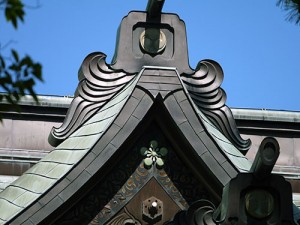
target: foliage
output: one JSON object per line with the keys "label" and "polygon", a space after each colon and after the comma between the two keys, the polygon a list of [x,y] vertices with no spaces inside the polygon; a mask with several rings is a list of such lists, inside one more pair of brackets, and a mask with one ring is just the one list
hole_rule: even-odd
{"label": "foliage", "polygon": [[[33,88],[37,81],[43,81],[42,76],[42,68],[41,64],[33,61],[31,57],[27,55],[22,58],[20,58],[18,53],[15,49],[11,49],[11,56],[5,56],[0,53],[0,90],[7,92],[0,95],[0,102],[4,99],[7,101],[8,105],[1,105],[0,111],[4,111],[9,110],[19,111],[19,107],[18,104],[22,96],[28,94],[32,96],[34,100],[38,103],[38,99],[36,94]],[[24,8],[24,4],[19,0],[0,0],[0,9],[4,11],[7,22],[12,24],[16,30],[19,22],[23,22],[25,14]],[[0,115],[0,121],[1,119],[1,113]]]}
{"label": "foliage", "polygon": [[8,66],[5,60],[0,54],[0,85],[7,93],[7,94],[0,96],[0,101],[4,96],[10,104],[15,104],[19,101],[21,96],[23,96],[28,92],[37,102],[38,100],[33,88],[36,79],[42,81],[41,66],[39,63],[34,63],[29,56],[25,56],[24,58],[20,59],[17,52],[13,49],[11,50],[12,58]]}
{"label": "foliage", "polygon": [[7,21],[12,23],[15,28],[17,28],[18,22],[18,20],[22,21],[23,23],[25,14],[24,10],[24,6],[20,0],[2,0],[0,4],[4,5],[5,15]]}
{"label": "foliage", "polygon": [[277,2],[277,6],[279,6],[283,9],[289,13],[287,13],[287,17],[286,19],[291,22],[295,22],[295,24],[300,25],[300,0],[278,0]]}

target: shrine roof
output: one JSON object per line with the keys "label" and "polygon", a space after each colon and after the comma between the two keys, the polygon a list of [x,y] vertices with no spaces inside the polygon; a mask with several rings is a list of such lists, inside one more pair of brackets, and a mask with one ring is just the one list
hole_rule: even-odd
{"label": "shrine roof", "polygon": [[[130,114],[117,117],[121,111],[128,112],[124,107],[129,98],[136,102],[132,94],[136,87],[142,73],[151,74],[154,70],[154,75],[150,75],[158,78],[153,80],[166,80],[155,72],[155,68],[148,68],[150,72],[143,71],[137,75],[115,95],[110,99],[92,116],[85,122],[64,141],[38,163],[26,172],[18,179],[9,185],[5,190],[0,193],[0,223],[4,223],[10,220],[31,204],[36,201],[50,189],[52,189],[58,181],[64,178],[72,170],[79,166],[81,161],[88,153],[93,156],[96,157],[91,151],[105,133],[107,133],[113,122],[116,124],[124,124],[125,120]],[[247,159],[210,121],[193,102],[190,97],[175,68],[164,68],[162,74],[167,73],[168,80],[174,84],[170,85],[157,85],[153,82],[152,89],[146,74],[140,81],[139,86],[144,87],[149,86],[149,91],[153,93],[164,93],[168,97],[168,89],[181,90],[180,94],[174,95],[176,100],[170,102],[169,100],[165,103],[172,117],[177,121],[179,112],[188,123],[183,124],[179,121],[176,122],[184,134],[192,144],[198,153],[215,175],[220,181],[224,185],[239,171],[246,171],[250,168],[250,164]],[[153,103],[149,104],[149,100],[140,100],[141,110],[146,111]],[[80,172],[85,172],[85,179],[89,179],[92,175],[84,170]],[[69,178],[68,183],[76,182]],[[193,136],[199,138],[199,140],[191,139]],[[213,141],[221,150],[217,150]],[[102,166],[106,160],[102,157]],[[205,131],[200,127],[204,124]],[[200,116],[194,122],[196,115]],[[121,142],[118,137],[115,142]],[[190,102],[190,106],[184,105]],[[175,101],[178,106],[174,107]],[[59,201],[64,202],[60,197]],[[102,167],[98,163],[97,167]],[[116,151],[117,147],[113,147]],[[146,108],[141,105],[147,106]]]}
{"label": "shrine roof", "polygon": [[109,101],[106,105],[81,127],[75,132],[64,142],[58,146],[44,158],[15,181],[10,184],[7,188],[0,193],[0,225],[8,221],[29,205],[36,200],[59,180],[64,176],[80,161],[99,139],[115,118],[123,106],[130,95],[138,79],[138,75],[128,85]]}

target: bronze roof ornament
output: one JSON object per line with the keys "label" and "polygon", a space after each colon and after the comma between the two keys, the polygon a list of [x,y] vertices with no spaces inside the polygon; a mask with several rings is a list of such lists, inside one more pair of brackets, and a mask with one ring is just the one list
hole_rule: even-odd
{"label": "bronze roof ornament", "polygon": [[226,137],[241,151],[245,154],[250,147],[252,141],[241,138],[231,111],[226,104],[226,93],[220,88],[224,75],[221,66],[216,62],[212,60],[201,60],[195,70],[189,66],[187,40],[185,24],[176,14],[162,13],[162,10],[165,0],[149,0],[145,12],[132,11],[123,19],[118,31],[116,48],[114,57],[110,65],[105,62],[106,55],[100,52],[90,54],[83,62],[79,72],[79,83],[75,94],[75,98],[71,106],[67,116],[62,126],[58,128],[53,128],[49,137],[49,141],[51,145],[56,146],[68,137],[79,127],[106,104],[111,98],[121,90],[144,68],[148,66],[159,68],[175,68],[188,93],[193,102]]}
{"label": "bronze roof ornament", "polygon": [[146,8],[147,13],[150,18],[151,16],[151,18],[160,16],[162,12],[162,10],[165,0],[149,0]]}
{"label": "bronze roof ornament", "polygon": [[271,137],[266,137],[261,143],[250,171],[246,173],[240,173],[234,178],[224,187],[222,199],[220,205],[216,208],[210,201],[204,200],[197,201],[191,205],[187,211],[181,211],[175,216],[173,220],[166,225],[184,225],[188,224],[199,225],[230,225],[234,224],[239,225],[262,225],[269,224],[280,225],[287,224],[296,225],[293,216],[292,192],[290,183],[285,180],[281,175],[271,173],[280,153],[280,148],[276,139]]}

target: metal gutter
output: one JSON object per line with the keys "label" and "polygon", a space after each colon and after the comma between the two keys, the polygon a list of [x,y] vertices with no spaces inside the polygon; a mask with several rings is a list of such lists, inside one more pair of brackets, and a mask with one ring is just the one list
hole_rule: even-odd
{"label": "metal gutter", "polygon": [[[279,110],[257,109],[249,109],[235,108],[231,108],[234,118],[238,120],[247,120],[268,121],[285,122],[300,123],[300,111],[289,111]],[[73,96],[60,96],[42,95],[38,95],[39,102],[38,106],[30,95],[26,95],[26,96],[22,98],[19,104],[22,105],[33,106],[46,107],[65,108],[69,108],[70,104],[73,99]],[[6,103],[4,100],[2,103]]]}
{"label": "metal gutter", "polygon": [[299,112],[295,111],[272,110],[260,109],[245,109],[231,108],[233,115],[235,119],[244,120],[252,120],[280,122],[285,122],[300,123],[300,110]]}
{"label": "metal gutter", "polygon": [[[38,105],[30,95],[27,95],[20,99],[19,105],[30,106],[48,107],[65,108],[69,108],[69,106],[74,97],[71,96],[58,96],[42,95],[38,95],[39,103]],[[7,103],[4,99],[1,103]],[[0,94],[4,94],[2,93],[0,93]]]}

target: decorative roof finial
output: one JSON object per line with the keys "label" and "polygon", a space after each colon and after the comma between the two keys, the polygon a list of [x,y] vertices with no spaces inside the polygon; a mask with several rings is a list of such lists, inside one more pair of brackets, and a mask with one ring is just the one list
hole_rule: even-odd
{"label": "decorative roof finial", "polygon": [[162,10],[165,0],[149,0],[147,6],[146,10],[149,17],[152,18],[157,17],[161,15]]}

